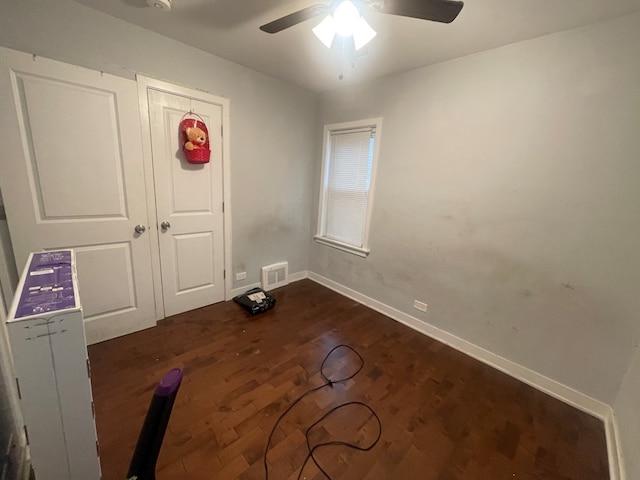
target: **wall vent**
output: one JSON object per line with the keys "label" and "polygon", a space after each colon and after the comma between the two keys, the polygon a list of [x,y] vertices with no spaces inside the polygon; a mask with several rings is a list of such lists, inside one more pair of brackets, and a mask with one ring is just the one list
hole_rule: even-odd
{"label": "wall vent", "polygon": [[268,291],[283,286],[288,285],[288,262],[284,262],[262,267],[262,282],[261,286],[263,290]]}

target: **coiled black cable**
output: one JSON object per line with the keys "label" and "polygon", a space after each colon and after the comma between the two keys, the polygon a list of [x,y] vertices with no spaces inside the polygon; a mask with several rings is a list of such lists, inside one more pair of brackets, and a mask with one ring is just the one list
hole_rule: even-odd
{"label": "coiled black cable", "polygon": [[[330,476],[320,465],[314,454],[319,448],[329,446],[342,446],[361,451],[369,451],[377,444],[381,437],[382,433],[382,427],[380,419],[374,410],[370,407],[362,402],[356,401],[351,401],[332,408],[310,426],[308,428],[305,433],[308,453],[303,463],[297,478],[300,479],[307,463],[311,459],[327,479],[331,480]],[[374,441],[368,446],[361,446],[354,443],[339,441],[331,441],[318,444],[312,447],[310,440],[310,434],[313,428],[338,411],[353,406],[363,407],[368,410],[378,423],[378,434]],[[356,376],[362,369],[364,365],[364,361],[360,354],[354,349],[347,345],[342,344],[334,347],[325,357],[320,368],[320,374],[325,383],[320,386],[309,389],[292,402],[279,417],[273,427],[269,435],[266,446],[263,459],[265,474],[265,480],[269,480],[269,473],[267,460],[267,456],[272,438],[277,427],[286,414],[305,397],[328,386],[332,388],[334,384],[344,382]],[[343,378],[332,380],[324,373],[325,365],[332,353],[340,348],[346,348],[352,351],[360,360],[360,364],[356,371],[350,375]]]}

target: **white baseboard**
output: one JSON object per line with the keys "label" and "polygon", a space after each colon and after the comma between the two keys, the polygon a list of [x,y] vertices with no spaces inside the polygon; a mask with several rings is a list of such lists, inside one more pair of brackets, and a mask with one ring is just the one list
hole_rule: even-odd
{"label": "white baseboard", "polygon": [[308,272],[307,277],[320,284],[393,319],[419,332],[424,334],[482,362],[580,410],[602,419],[605,425],[610,469],[610,480],[623,480],[618,453],[617,432],[612,408],[604,403],[545,376],[509,360],[434,326],[334,281],[313,272]]}
{"label": "white baseboard", "polygon": [[289,275],[289,283],[291,283],[302,280],[308,278],[309,272],[305,270],[306,271],[302,271],[294,273]]}

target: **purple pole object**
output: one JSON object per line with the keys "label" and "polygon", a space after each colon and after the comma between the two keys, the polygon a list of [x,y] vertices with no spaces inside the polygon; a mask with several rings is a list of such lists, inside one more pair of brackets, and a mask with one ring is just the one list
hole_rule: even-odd
{"label": "purple pole object", "polygon": [[129,468],[127,479],[146,480],[155,480],[155,468],[173,406],[183,377],[182,369],[172,369],[163,376],[156,388],[147,412]]}
{"label": "purple pole object", "polygon": [[182,369],[175,368],[171,370],[163,376],[157,387],[155,391],[155,395],[161,397],[166,397],[177,391],[181,383],[183,377],[183,373]]}

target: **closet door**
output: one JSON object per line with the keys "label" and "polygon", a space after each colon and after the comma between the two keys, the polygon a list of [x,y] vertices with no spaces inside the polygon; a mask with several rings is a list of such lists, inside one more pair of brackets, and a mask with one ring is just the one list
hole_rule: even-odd
{"label": "closet door", "polygon": [[71,248],[76,250],[80,294],[86,323],[87,341],[93,343],[155,325],[155,309],[151,268],[150,232],[148,225],[136,81],[129,80],[5,49],[0,47],[0,144],[2,148],[0,166],[0,181],[16,262],[20,271],[31,251]]}
{"label": "closet door", "polygon": [[[222,105],[194,97],[175,94],[150,88],[147,89],[157,215],[164,308],[166,317],[224,300],[225,293],[224,280],[223,158],[222,141]],[[210,162],[205,164],[190,164],[185,159],[179,134],[179,125],[185,113],[191,111],[198,114],[204,121],[208,129],[211,152]]]}

